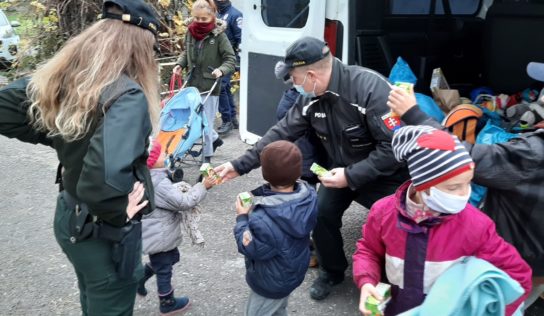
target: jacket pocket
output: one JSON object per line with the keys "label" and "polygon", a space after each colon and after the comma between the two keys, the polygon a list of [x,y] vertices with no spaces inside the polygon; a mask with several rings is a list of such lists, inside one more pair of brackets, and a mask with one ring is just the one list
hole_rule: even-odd
{"label": "jacket pocket", "polygon": [[344,144],[355,150],[360,149],[365,149],[373,145],[373,144],[368,134],[367,128],[360,125],[362,124],[354,124],[347,127],[343,129],[342,133],[343,141],[344,139]]}

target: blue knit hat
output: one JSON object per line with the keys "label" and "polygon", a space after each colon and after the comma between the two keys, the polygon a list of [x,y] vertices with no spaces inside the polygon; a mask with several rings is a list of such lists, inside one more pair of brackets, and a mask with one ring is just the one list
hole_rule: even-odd
{"label": "blue knit hat", "polygon": [[397,130],[394,134],[392,141],[392,149],[396,159],[400,162],[406,161],[414,186],[417,191],[422,191],[434,186],[466,171],[474,169],[474,163],[469,154],[456,136],[429,126],[405,126]]}

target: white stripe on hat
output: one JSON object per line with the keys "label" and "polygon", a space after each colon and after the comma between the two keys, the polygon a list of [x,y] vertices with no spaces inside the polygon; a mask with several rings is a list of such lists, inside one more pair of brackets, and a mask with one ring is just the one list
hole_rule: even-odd
{"label": "white stripe on hat", "polygon": [[[443,175],[456,169],[461,166],[469,164],[473,162],[471,158],[469,157],[465,159],[464,159],[453,164],[449,165],[446,163],[440,165],[421,174],[417,174],[417,176],[416,177],[412,177],[413,182],[418,184],[422,181],[418,180],[423,177],[430,172],[442,168],[446,165],[447,165],[447,168],[445,168],[434,174],[433,173],[433,177],[428,180],[438,178]],[[446,161],[449,162],[452,160],[455,160],[455,158],[453,158]]]}

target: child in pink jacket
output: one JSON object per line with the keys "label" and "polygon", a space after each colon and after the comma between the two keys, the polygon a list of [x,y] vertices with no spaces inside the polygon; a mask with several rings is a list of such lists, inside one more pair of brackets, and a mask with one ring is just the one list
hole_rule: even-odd
{"label": "child in pink jacket", "polygon": [[354,280],[361,292],[360,309],[364,315],[371,315],[364,305],[369,294],[378,297],[374,286],[381,280],[383,266],[388,280],[392,287],[392,298],[385,311],[385,315],[395,315],[421,305],[437,277],[455,263],[468,256],[474,256],[489,262],[505,272],[524,288],[525,294],[506,308],[507,315],[511,315],[527,296],[531,288],[531,269],[514,248],[497,235],[494,224],[486,215],[467,203],[471,193],[470,183],[473,176],[474,164],[469,154],[455,136],[428,126],[407,126],[396,131],[391,144],[397,161],[406,161],[412,179],[402,185],[395,194],[382,199],[375,203],[363,228],[363,237],[357,243],[357,249],[353,256],[353,270]]}

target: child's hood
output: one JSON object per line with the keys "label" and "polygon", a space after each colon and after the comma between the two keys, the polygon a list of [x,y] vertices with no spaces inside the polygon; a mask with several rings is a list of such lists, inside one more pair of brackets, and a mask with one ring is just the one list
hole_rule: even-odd
{"label": "child's hood", "polygon": [[280,193],[271,191],[269,185],[265,185],[251,192],[255,195],[255,207],[263,210],[283,231],[292,236],[298,238],[302,238],[307,237],[315,225],[317,214],[317,196],[315,190],[303,181],[297,181],[294,192],[286,193]]}
{"label": "child's hood", "polygon": [[160,184],[159,183],[166,179],[167,181],[168,179],[167,169],[165,168],[152,168],[154,169],[150,169],[150,173],[152,182],[155,187],[156,187]]}

